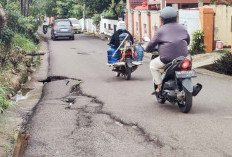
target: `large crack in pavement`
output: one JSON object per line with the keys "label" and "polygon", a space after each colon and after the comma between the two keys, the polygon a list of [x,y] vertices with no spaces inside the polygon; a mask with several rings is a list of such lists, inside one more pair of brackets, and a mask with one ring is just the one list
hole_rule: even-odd
{"label": "large crack in pavement", "polygon": [[[155,138],[145,131],[145,129],[138,125],[138,124],[130,122],[131,123],[123,121],[122,119],[116,116],[109,112],[103,111],[104,103],[96,97],[91,95],[85,94],[80,87],[81,83],[75,84],[72,88],[70,93],[71,97],[70,96],[66,97],[67,100],[65,101],[71,102],[72,105],[75,102],[73,101],[72,103],[73,97],[73,95],[86,97],[91,99],[91,101],[89,102],[97,104],[94,108],[89,110],[89,108],[88,104],[83,107],[77,109],[80,111],[87,114],[90,113],[107,115],[110,119],[114,120],[117,125],[126,127],[131,128],[135,130],[141,134],[144,138],[144,142],[148,142],[153,144],[156,147],[162,148],[164,145],[157,137]],[[68,109],[71,109],[71,107],[69,104]]]}
{"label": "large crack in pavement", "polygon": [[[165,145],[158,139],[160,138],[152,136],[148,133],[142,127],[135,123],[129,123],[124,121],[120,118],[116,116],[109,112],[103,111],[104,103],[96,97],[88,94],[84,93],[81,88],[81,82],[72,87],[70,93],[64,100],[65,102],[69,103],[66,109],[74,110],[78,111],[77,116],[76,129],[70,133],[72,134],[68,137],[74,140],[75,140],[77,144],[80,140],[79,138],[74,138],[72,137],[77,131],[80,135],[80,130],[83,128],[91,130],[91,127],[95,124],[94,120],[97,118],[102,117],[99,119],[105,119],[101,122],[107,121],[111,121],[111,125],[115,126],[118,128],[122,129],[131,134],[128,134],[130,139],[133,141],[137,138],[137,144],[141,146],[145,146],[146,145],[145,153],[143,155],[147,156],[159,155],[159,149],[160,149]],[[88,155],[92,156],[92,155],[96,156],[96,154],[92,154],[92,152],[97,152],[95,151],[89,151],[90,149],[83,148],[79,153],[83,155]],[[87,102],[81,105],[81,103],[75,100],[78,99],[87,99]],[[133,153],[128,156],[138,156],[139,152],[135,153]],[[150,149],[147,149],[147,145],[149,145]],[[108,126],[109,128],[109,124],[108,122]],[[113,137],[117,138],[117,136]],[[100,131],[99,134],[101,134]],[[81,144],[80,147],[82,147]],[[124,146],[119,146],[122,147]]]}
{"label": "large crack in pavement", "polygon": [[140,126],[138,124],[125,122],[111,113],[103,111],[104,103],[94,96],[84,93],[81,87],[82,80],[78,79],[74,79],[65,77],[58,77],[56,76],[46,79],[50,81],[45,81],[44,94],[33,115],[27,126],[27,133],[31,134],[31,137],[28,148],[26,152],[26,156],[70,156],[68,157],[77,156],[154,156],[160,156],[160,151],[164,145],[159,139],[151,136]]}

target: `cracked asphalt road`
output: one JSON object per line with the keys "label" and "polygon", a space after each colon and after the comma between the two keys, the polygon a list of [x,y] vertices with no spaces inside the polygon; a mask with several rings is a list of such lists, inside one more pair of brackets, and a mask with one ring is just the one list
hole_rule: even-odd
{"label": "cracked asphalt road", "polygon": [[[158,104],[154,96],[150,95],[153,89],[151,81],[151,75],[148,66],[149,58],[145,58],[144,65],[140,67],[133,73],[130,81],[115,77],[110,68],[106,66],[106,50],[108,49],[107,42],[99,39],[95,37],[81,34],[76,36],[76,41],[63,40],[55,41],[49,41],[50,45],[50,64],[48,76],[55,79],[45,85],[43,96],[34,115],[29,123],[29,132],[32,136],[26,153],[27,157],[52,156],[66,156],[70,157],[75,156],[113,156],[117,157],[152,156],[202,156],[206,157],[219,156],[225,157],[232,156],[232,108],[231,110],[232,100],[231,96],[232,90],[232,84],[231,80],[204,75],[199,74],[198,78],[193,81],[204,84],[204,89],[194,100],[193,108],[190,114],[183,114],[179,112],[178,107],[167,103],[163,105]],[[73,103],[69,110],[68,107],[69,103],[63,101],[68,98],[72,98]],[[78,79],[84,81],[80,85]],[[57,76],[62,76],[62,79],[57,79]],[[74,86],[76,90],[71,90]]]}

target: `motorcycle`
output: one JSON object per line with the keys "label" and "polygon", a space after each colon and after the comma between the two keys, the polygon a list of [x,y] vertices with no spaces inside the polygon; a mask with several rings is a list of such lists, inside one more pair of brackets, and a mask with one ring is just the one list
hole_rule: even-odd
{"label": "motorcycle", "polygon": [[[142,62],[138,61],[134,61],[135,56],[134,57],[134,53],[135,55],[133,45],[128,41],[126,41],[125,47],[121,49],[120,49],[116,54],[114,49],[112,49],[108,50],[108,61],[114,59],[113,64],[108,64],[111,66],[113,66],[113,70],[112,71],[116,72],[116,76],[119,77],[122,75],[126,80],[130,80],[132,72],[133,72],[137,69],[139,65],[142,65]],[[119,63],[118,60],[118,54],[120,57]],[[113,52],[113,55],[109,54]]]}
{"label": "motorcycle", "polygon": [[44,25],[43,28],[43,33],[46,34],[48,30],[48,26]]}
{"label": "motorcycle", "polygon": [[[192,68],[192,60],[182,56],[175,59],[170,63],[166,65],[163,72],[162,73],[162,84],[161,91],[157,93],[152,93],[155,94],[159,103],[164,104],[167,100],[171,103],[177,103],[179,108],[181,112],[185,113],[189,113],[192,107],[193,101],[193,96],[197,96],[201,90],[202,89],[202,85],[198,83],[197,84],[193,86],[192,79],[193,78],[197,77],[196,73]],[[154,55],[153,54],[152,59],[153,59],[159,56],[158,55]],[[158,88],[155,84],[155,90]]]}

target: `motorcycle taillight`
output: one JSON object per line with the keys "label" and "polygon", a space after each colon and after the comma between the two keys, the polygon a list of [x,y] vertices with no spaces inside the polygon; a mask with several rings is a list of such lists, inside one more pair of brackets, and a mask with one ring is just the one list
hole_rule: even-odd
{"label": "motorcycle taillight", "polygon": [[185,70],[191,67],[191,64],[189,60],[186,60],[182,62],[181,66],[183,70]]}

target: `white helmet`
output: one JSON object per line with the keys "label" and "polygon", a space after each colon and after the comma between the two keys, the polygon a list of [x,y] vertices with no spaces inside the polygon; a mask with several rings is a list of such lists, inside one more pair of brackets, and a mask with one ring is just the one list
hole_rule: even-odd
{"label": "white helmet", "polygon": [[126,25],[124,21],[119,21],[117,24],[117,30],[124,29],[125,30],[126,29]]}

